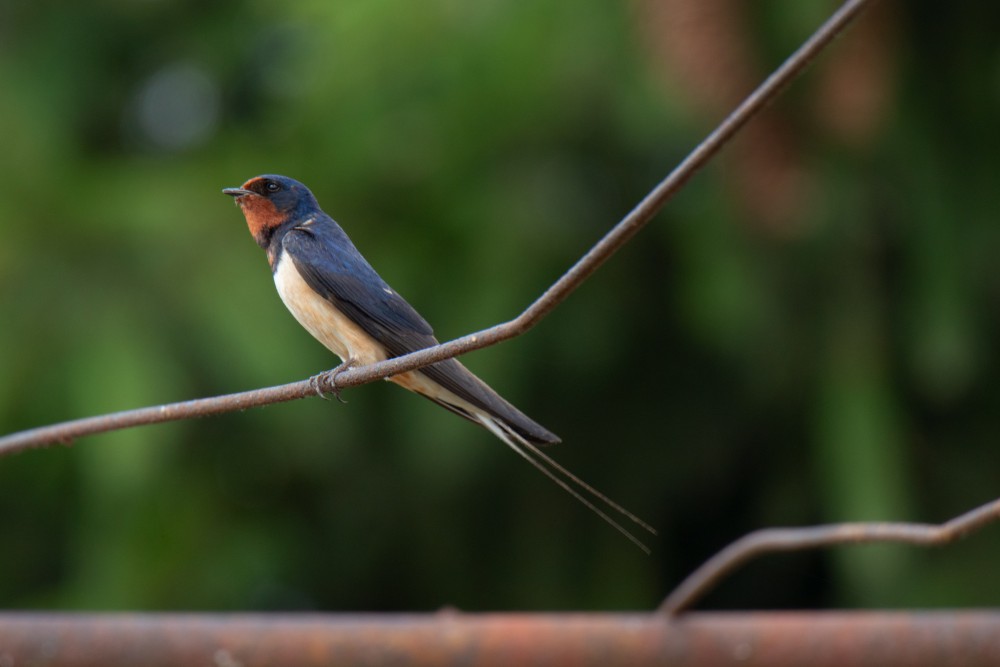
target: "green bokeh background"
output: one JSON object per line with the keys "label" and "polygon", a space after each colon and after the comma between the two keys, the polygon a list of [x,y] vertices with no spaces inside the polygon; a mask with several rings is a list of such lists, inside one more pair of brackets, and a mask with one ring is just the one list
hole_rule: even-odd
{"label": "green bokeh background", "polygon": [[[565,441],[551,454],[661,530],[647,557],[481,430],[384,382],[349,390],[346,405],[314,399],[214,418],[131,430],[0,459],[0,607],[36,609],[239,610],[646,609],[712,552],[753,528],[849,520],[940,521],[1000,494],[1000,377],[995,350],[1000,293],[997,167],[1000,150],[1000,10],[988,3],[912,3],[896,8],[890,103],[878,135],[863,152],[825,141],[809,124],[812,70],[776,106],[797,126],[816,189],[790,235],[755,228],[726,189],[726,168],[712,165],[624,250],[528,335],[465,358],[473,370]],[[0,169],[0,433],[82,416],[293,381],[335,365],[335,359],[295,324],[274,292],[265,261],[222,189],[262,172],[286,173],[307,183],[372,263],[448,339],[511,318],[532,301],[678,162],[719,117],[693,111],[684,87],[666,87],[637,26],[639,3],[555,0],[530,2],[151,2],[35,3],[0,1],[0,117],[4,138]],[[994,528],[942,551],[867,547],[770,558],[746,568],[704,602],[711,607],[958,606],[999,602],[1000,530]],[[761,2],[751,30],[771,68],[824,17],[830,2]]]}

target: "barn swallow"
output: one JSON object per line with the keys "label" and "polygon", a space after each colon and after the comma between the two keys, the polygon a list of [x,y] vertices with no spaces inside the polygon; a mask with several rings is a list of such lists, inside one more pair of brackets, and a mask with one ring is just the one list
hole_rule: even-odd
{"label": "barn swallow", "polygon": [[[281,175],[263,175],[252,178],[237,188],[226,188],[222,192],[233,197],[241,209],[254,239],[265,251],[279,295],[291,314],[309,333],[343,361],[332,373],[335,388],[337,371],[356,365],[367,365],[439,344],[429,323],[397,292],[389,286],[363,257],[341,227],[321,209],[312,192],[300,182]],[[485,428],[645,550],[645,546],[619,524],[568,484],[567,480],[650,531],[650,527],[575,476],[537,448],[560,442],[559,438],[512,405],[455,359],[449,359],[412,371],[397,374],[386,379],[427,398],[454,413]]]}

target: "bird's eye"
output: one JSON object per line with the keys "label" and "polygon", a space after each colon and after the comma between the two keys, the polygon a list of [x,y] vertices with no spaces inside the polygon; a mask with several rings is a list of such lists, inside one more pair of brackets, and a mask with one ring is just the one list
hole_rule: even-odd
{"label": "bird's eye", "polygon": [[265,183],[265,188],[267,192],[272,193],[276,192],[280,190],[280,185],[273,181],[269,181]]}

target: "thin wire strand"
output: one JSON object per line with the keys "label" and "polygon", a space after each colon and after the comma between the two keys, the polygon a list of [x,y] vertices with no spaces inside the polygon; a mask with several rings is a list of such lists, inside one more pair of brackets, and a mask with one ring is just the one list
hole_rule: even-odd
{"label": "thin wire strand", "polygon": [[849,23],[872,0],[848,0],[810,38],[752,93],[622,220],[523,312],[517,318],[436,346],[362,367],[352,368],[337,375],[337,386],[332,387],[327,372],[299,382],[222,396],[198,399],[84,418],[31,429],[0,437],[0,456],[31,448],[59,443],[67,444],[80,437],[138,426],[218,414],[313,396],[317,385],[328,393],[394,375],[501,342],[522,334],[537,324],[652,219],[673,196],[751,119],[781,92]]}
{"label": "thin wire strand", "polygon": [[935,546],[947,544],[1000,520],[1000,499],[996,499],[939,525],[885,522],[881,523],[850,523],[793,528],[772,528],[755,531],[737,540],[720,551],[683,580],[665,600],[659,610],[671,617],[689,608],[730,574],[751,560],[762,555],[784,552],[798,551],[844,544],[897,542],[921,546]]}

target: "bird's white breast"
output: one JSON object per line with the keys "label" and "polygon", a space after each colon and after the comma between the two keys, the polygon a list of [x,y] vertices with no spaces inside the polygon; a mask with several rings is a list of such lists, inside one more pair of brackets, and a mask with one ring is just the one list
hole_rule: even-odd
{"label": "bird's white breast", "polygon": [[314,337],[343,360],[354,359],[360,366],[384,360],[387,356],[382,346],[323,297],[315,292],[304,280],[291,257],[283,253],[274,272],[274,279],[277,290],[283,302],[298,322]]}

